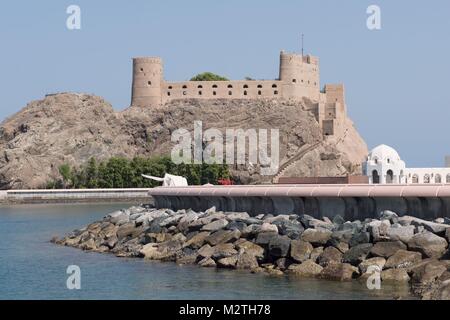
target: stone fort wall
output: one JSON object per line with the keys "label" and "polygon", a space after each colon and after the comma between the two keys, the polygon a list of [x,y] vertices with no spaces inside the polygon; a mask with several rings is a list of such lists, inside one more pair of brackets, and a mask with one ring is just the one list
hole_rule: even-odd
{"label": "stone fort wall", "polygon": [[162,59],[158,57],[142,57],[133,59],[132,107],[152,107],[162,105],[176,99],[276,99],[299,100],[305,97],[316,102],[311,110],[315,115],[325,135],[333,135],[340,134],[340,129],[346,116],[346,110],[343,85],[325,85],[323,91],[320,90],[319,58],[310,55],[306,56],[280,51],[279,78],[275,80],[248,80],[226,81],[198,81],[168,82],[164,80],[163,65]]}

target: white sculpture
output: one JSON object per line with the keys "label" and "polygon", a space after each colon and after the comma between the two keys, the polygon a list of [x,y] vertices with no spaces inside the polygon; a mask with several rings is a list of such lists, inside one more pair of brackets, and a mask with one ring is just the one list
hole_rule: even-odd
{"label": "white sculpture", "polygon": [[166,173],[163,178],[146,175],[142,174],[142,177],[153,180],[163,182],[162,186],[166,187],[179,186],[188,186],[188,183],[186,178],[185,177],[168,174]]}

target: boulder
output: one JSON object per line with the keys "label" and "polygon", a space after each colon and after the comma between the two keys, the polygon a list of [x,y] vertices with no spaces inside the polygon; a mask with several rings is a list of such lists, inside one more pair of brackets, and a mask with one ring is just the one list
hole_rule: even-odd
{"label": "boulder", "polygon": [[354,234],[348,243],[350,247],[353,247],[358,245],[361,244],[369,243],[370,241],[370,236],[369,232],[359,232]]}
{"label": "boulder", "polygon": [[211,234],[207,237],[205,238],[205,242],[208,243],[213,246],[217,245],[221,243],[232,242],[240,238],[240,231],[238,230],[220,230]]}
{"label": "boulder", "polygon": [[386,269],[393,268],[407,268],[421,261],[422,257],[420,253],[403,250],[401,250],[403,249],[399,250],[393,255],[388,258],[386,263],[385,266]]}
{"label": "boulder", "polygon": [[343,262],[356,266],[366,259],[369,253],[373,246],[373,245],[369,243],[364,243],[366,244],[360,244],[349,249],[343,256]]}
{"label": "boulder", "polygon": [[127,237],[134,238],[138,236],[143,232],[143,228],[141,227],[136,227],[133,221],[122,225],[117,229],[117,238],[120,240]]}
{"label": "boulder", "polygon": [[203,258],[209,258],[213,255],[215,251],[214,247],[212,247],[208,244],[204,244],[198,251],[198,255]]}
{"label": "boulder", "polygon": [[217,260],[217,262],[216,262],[218,267],[227,268],[235,268],[237,263],[238,257],[237,255],[233,255],[233,256],[221,258],[222,259]]}
{"label": "boulder", "polygon": [[418,227],[422,227],[426,230],[433,233],[443,236],[444,236],[446,232],[450,227],[449,225],[442,223],[438,223],[424,220],[419,218],[408,216],[403,216],[399,218],[399,223],[403,224],[407,222],[411,225]]}
{"label": "boulder", "polygon": [[229,222],[225,219],[220,219],[209,223],[205,225],[200,229],[203,231],[216,231],[225,228],[228,224]]}
{"label": "boulder", "polygon": [[324,221],[313,218],[308,221],[308,228],[320,229],[324,229],[332,231],[335,227],[331,221]]}
{"label": "boulder", "polygon": [[384,220],[380,221],[378,220],[368,222],[367,229],[370,234],[370,235],[374,242],[384,241],[389,240],[388,231],[389,227],[390,228],[391,224],[388,220]]}
{"label": "boulder", "polygon": [[349,243],[350,239],[353,237],[353,233],[354,234],[352,229],[348,229],[346,230],[339,230],[333,231],[332,235],[330,240],[334,242],[342,242]]}
{"label": "boulder", "polygon": [[216,267],[216,264],[214,260],[208,257],[209,258],[205,258],[199,261],[198,264],[199,265],[203,267]]}
{"label": "boulder", "polygon": [[323,269],[320,274],[320,278],[329,280],[340,281],[348,281],[352,280],[354,274],[357,274],[357,270],[351,265],[347,263],[337,263],[333,264],[330,264]]}
{"label": "boulder", "polygon": [[249,224],[251,225],[247,225],[241,232],[242,237],[247,238],[252,238],[259,233],[260,225],[256,224]]}
{"label": "boulder", "polygon": [[272,238],[277,237],[278,237],[278,233],[272,232],[260,232],[262,233],[258,233],[255,243],[262,246],[268,246],[268,245]]}
{"label": "boulder", "polygon": [[311,278],[316,277],[320,275],[323,269],[324,268],[311,260],[307,260],[300,264],[291,264],[288,268],[288,273],[292,274],[293,275],[305,278]]}
{"label": "boulder", "polygon": [[372,257],[374,258],[370,258],[361,262],[358,266],[359,269],[361,274],[363,274],[367,272],[369,267],[372,266],[376,266],[381,270],[383,269],[386,263],[386,259],[382,257]]}
{"label": "boulder", "polygon": [[317,262],[318,258],[323,251],[324,251],[324,247],[316,247],[316,249],[315,247],[311,253],[310,257],[310,261],[311,260],[315,262]]}
{"label": "boulder", "polygon": [[244,250],[241,250],[238,255],[237,257],[236,268],[241,269],[249,269],[249,270],[259,267],[258,262],[256,256],[253,254]]}
{"label": "boulder", "polygon": [[389,242],[377,242],[372,248],[370,252],[372,256],[382,257],[387,259],[388,258],[394,254],[399,250],[405,250],[408,248],[407,247],[403,242],[399,241],[391,241]]}
{"label": "boulder", "polygon": [[314,248],[313,247],[309,242],[306,242],[302,240],[292,240],[291,243],[291,249],[290,254],[291,258],[298,262],[303,262],[309,259]]}
{"label": "boulder", "polygon": [[291,259],[284,257],[276,260],[274,264],[278,270],[284,271],[294,262]]}
{"label": "boulder", "polygon": [[416,268],[412,269],[412,279],[413,283],[423,285],[428,285],[434,282],[441,277],[442,274],[447,271],[447,267],[441,262],[437,260],[433,260],[429,262]]}
{"label": "boulder", "polygon": [[272,223],[278,227],[278,231],[281,235],[285,235],[289,237],[291,239],[298,239],[301,235],[303,233],[304,229],[301,223],[297,221],[287,220],[277,220],[279,221],[275,221]]}
{"label": "boulder", "polygon": [[419,233],[413,236],[408,243],[408,249],[412,251],[416,251],[422,253],[424,258],[441,258],[445,252],[448,245],[447,241],[443,238],[436,235],[430,232],[422,232],[424,233]]}
{"label": "boulder", "polygon": [[260,246],[254,243],[247,240],[241,239],[245,241],[239,241],[239,243],[235,243],[236,248],[241,251],[242,250],[247,253],[251,255],[252,255],[258,259],[262,260],[264,257],[265,249]]}
{"label": "boulder", "polygon": [[194,212],[187,212],[180,220],[177,226],[178,230],[182,231],[182,232],[188,229],[188,226],[198,219],[198,214]]}
{"label": "boulder", "polygon": [[260,227],[259,232],[271,232],[278,233],[278,227],[275,225],[270,223],[264,222]]}
{"label": "boulder", "polygon": [[388,239],[392,241],[401,241],[405,243],[409,243],[408,242],[414,235],[415,227],[410,225],[411,226],[402,226],[398,224],[394,224],[388,228],[387,233]]}
{"label": "boulder", "polygon": [[181,214],[175,214],[177,215],[170,216],[163,220],[160,224],[161,227],[167,227],[174,226],[178,225],[179,222],[183,217],[185,215]]}
{"label": "boulder", "polygon": [[401,268],[397,269],[391,269],[383,270],[381,273],[381,277],[382,281],[391,282],[407,282],[411,279],[410,278],[407,272],[404,268]]}
{"label": "boulder", "polygon": [[231,222],[234,221],[243,221],[246,219],[250,218],[249,214],[246,212],[226,212],[225,214],[225,218]]}
{"label": "boulder", "polygon": [[124,212],[125,211],[119,210],[121,211],[116,211],[107,215],[106,217],[108,218],[111,223],[116,224],[117,224],[130,221],[129,220],[129,215]]}
{"label": "boulder", "polygon": [[337,226],[342,225],[346,222],[345,221],[343,217],[339,215],[335,215],[332,220],[332,223],[336,225]]}
{"label": "boulder", "polygon": [[288,255],[290,247],[291,239],[289,238],[290,237],[277,235],[277,236],[272,238],[269,243],[268,247],[269,255],[274,258],[285,257]]}
{"label": "boulder", "polygon": [[206,241],[206,239],[210,234],[210,232],[199,232],[188,240],[186,241],[185,245],[195,249],[202,247]]}
{"label": "boulder", "polygon": [[244,222],[238,221],[231,221],[225,228],[228,230],[239,230],[242,234],[242,232],[247,226]]}
{"label": "boulder", "polygon": [[218,245],[214,247],[212,247],[213,251],[212,255],[210,256],[215,260],[216,260],[228,257],[235,255],[237,255],[238,251],[236,250],[235,249],[233,244],[229,243],[224,243]]}
{"label": "boulder", "polygon": [[387,220],[391,223],[393,224],[398,222],[398,216],[395,212],[388,210],[384,210],[380,212],[378,217],[380,221],[381,220]]}
{"label": "boulder", "polygon": [[332,233],[330,230],[324,229],[307,229],[302,233],[301,238],[301,240],[311,243],[314,246],[321,246],[326,244],[331,237]]}
{"label": "boulder", "polygon": [[445,235],[447,240],[450,244],[450,229],[448,229],[447,228],[446,233]]}
{"label": "boulder", "polygon": [[334,247],[330,246],[330,247],[325,248],[318,258],[318,264],[323,267],[325,267],[333,263],[341,263],[343,258],[343,254],[337,249]]}

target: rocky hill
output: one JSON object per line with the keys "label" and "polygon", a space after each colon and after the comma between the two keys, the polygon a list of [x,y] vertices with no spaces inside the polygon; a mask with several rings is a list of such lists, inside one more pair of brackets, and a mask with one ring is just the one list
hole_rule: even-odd
{"label": "rocky hill", "polygon": [[[58,167],[63,163],[74,165],[84,164],[91,157],[105,159],[114,156],[132,157],[165,154],[169,155],[172,148],[171,134],[175,129],[184,128],[192,132],[194,121],[199,120],[203,121],[203,130],[214,127],[224,132],[226,128],[254,129],[265,129],[278,128],[280,132],[280,172],[277,176],[337,176],[360,173],[360,164],[367,153],[366,145],[357,132],[351,121],[347,119],[345,134],[341,137],[323,137],[313,114],[307,110],[311,107],[311,101],[305,100],[297,103],[275,100],[246,101],[242,100],[185,100],[175,101],[162,107],[145,109],[132,107],[120,112],[114,111],[111,105],[99,97],[85,94],[61,93],[47,96],[43,99],[31,102],[24,109],[0,123],[0,189],[19,188],[42,188],[49,180],[58,176]],[[232,171],[235,177],[243,183],[271,182],[274,176],[260,176],[258,167],[243,166],[233,166]]]}

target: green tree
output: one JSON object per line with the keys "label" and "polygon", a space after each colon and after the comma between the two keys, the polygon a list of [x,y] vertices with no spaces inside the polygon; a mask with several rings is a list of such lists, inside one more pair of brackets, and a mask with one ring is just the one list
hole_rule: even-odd
{"label": "green tree", "polygon": [[58,170],[63,180],[63,185],[65,189],[70,183],[72,178],[72,174],[70,166],[67,164],[63,164],[59,166]]}
{"label": "green tree", "polygon": [[204,72],[199,74],[198,74],[190,79],[190,81],[229,81],[229,79],[225,77],[215,74],[211,72]]}

